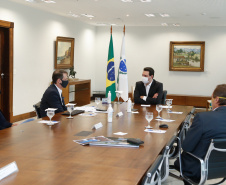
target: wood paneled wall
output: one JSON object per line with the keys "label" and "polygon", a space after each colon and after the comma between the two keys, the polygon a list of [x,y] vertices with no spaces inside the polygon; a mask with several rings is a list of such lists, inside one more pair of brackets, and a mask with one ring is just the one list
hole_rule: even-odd
{"label": "wood paneled wall", "polygon": [[184,95],[168,94],[167,97],[169,99],[173,99],[173,105],[184,105],[189,106],[202,107],[206,107],[207,105],[207,100],[209,100],[212,98],[208,96],[200,96]]}

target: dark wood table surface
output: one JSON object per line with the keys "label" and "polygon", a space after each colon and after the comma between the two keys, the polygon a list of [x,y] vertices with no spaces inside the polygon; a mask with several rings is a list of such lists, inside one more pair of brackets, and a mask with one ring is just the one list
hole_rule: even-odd
{"label": "dark wood table surface", "polygon": [[[184,114],[168,114],[165,108],[161,113],[161,117],[177,120],[166,124],[170,125],[165,134],[148,133],[144,131],[147,122],[145,118],[145,111],[153,111],[154,117],[150,125],[159,130],[159,124],[164,122],[156,121],[157,113],[154,105],[150,107],[143,107],[134,104],[134,108],[138,110],[140,114],[126,113],[126,103],[119,105],[114,104],[113,123],[107,123],[107,114],[103,113],[99,113],[94,117],[88,117],[77,115],[72,119],[67,119],[65,115],[57,114],[52,118],[61,122],[50,127],[38,122],[40,119],[0,131],[0,168],[14,161],[18,164],[19,172],[13,174],[0,181],[0,185],[76,185],[132,185],[139,184],[142,177],[155,160],[158,155],[172,136],[176,134],[181,123],[192,109],[192,106],[181,106],[173,105],[171,110],[176,111],[182,111]],[[140,148],[124,148],[110,147],[88,146],[82,146],[72,141],[74,140],[97,136],[118,137],[112,133],[119,132],[119,131],[129,133],[123,137],[139,138],[145,142]],[[75,136],[75,134],[84,131],[91,131],[92,126],[100,121],[104,126],[96,130],[89,136]],[[116,117],[116,113],[122,111],[124,115],[120,117]],[[105,109],[103,105],[98,105]],[[48,119],[47,117],[42,119]]]}

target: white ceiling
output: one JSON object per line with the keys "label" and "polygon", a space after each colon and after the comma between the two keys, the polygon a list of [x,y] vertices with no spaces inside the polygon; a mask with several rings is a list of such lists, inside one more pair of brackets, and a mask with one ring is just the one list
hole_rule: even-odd
{"label": "white ceiling", "polygon": [[[128,26],[161,26],[161,23],[166,23],[171,26],[176,23],[180,24],[180,26],[226,26],[226,0],[153,0],[149,3],[147,2],[143,3],[138,0],[133,0],[133,3],[126,3],[119,0],[54,0],[57,2],[53,4],[46,3],[41,0],[34,0],[34,3],[30,3],[24,0],[10,0],[21,4],[39,9],[70,18],[71,19],[77,20],[93,25],[97,26],[101,23],[105,23],[106,25],[115,24],[119,26],[125,25]],[[91,19],[80,15],[82,14],[90,14],[95,17]],[[166,13],[170,15],[170,17],[163,18],[158,13]],[[147,17],[143,14],[147,14],[149,13],[154,13],[156,17]],[[69,15],[70,10],[72,14],[81,16],[76,18]]]}

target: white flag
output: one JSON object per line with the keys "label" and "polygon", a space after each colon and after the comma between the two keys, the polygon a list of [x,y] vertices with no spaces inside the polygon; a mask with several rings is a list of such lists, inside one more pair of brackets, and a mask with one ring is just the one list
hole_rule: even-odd
{"label": "white flag", "polygon": [[121,98],[125,101],[129,100],[128,99],[128,86],[127,69],[126,63],[125,50],[125,33],[123,36],[121,52],[120,61],[118,72],[118,91],[122,91]]}

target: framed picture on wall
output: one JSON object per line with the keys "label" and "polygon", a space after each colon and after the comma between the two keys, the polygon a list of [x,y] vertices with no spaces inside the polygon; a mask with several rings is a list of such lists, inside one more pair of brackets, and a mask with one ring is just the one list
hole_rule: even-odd
{"label": "framed picture on wall", "polygon": [[204,70],[204,60],[205,46],[205,42],[203,41],[180,41],[182,42],[171,41],[170,44],[170,51],[169,70],[172,71],[186,71],[203,72]]}
{"label": "framed picture on wall", "polygon": [[56,41],[55,56],[55,69],[62,69],[69,68],[73,67],[74,59],[74,38],[62,37],[57,37]]}

